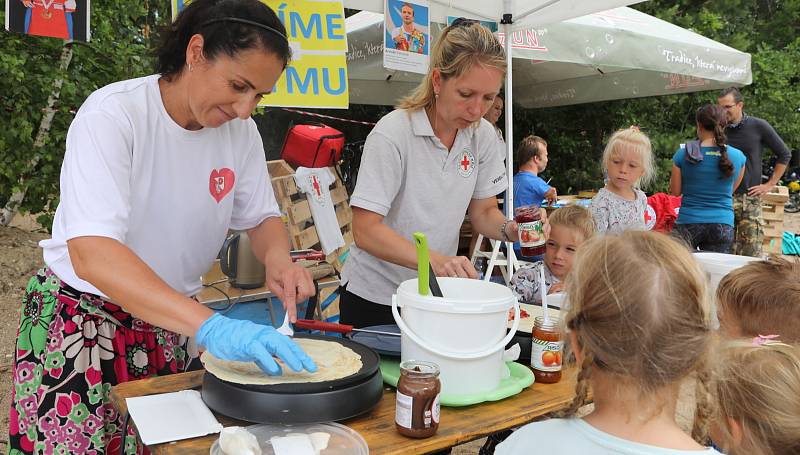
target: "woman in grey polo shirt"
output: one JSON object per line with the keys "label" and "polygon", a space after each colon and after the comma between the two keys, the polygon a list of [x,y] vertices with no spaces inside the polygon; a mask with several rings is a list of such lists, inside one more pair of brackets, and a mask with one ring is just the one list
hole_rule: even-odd
{"label": "woman in grey polo shirt", "polygon": [[427,235],[432,267],[438,276],[477,278],[476,270],[466,257],[456,255],[460,227],[467,212],[474,230],[490,238],[508,241],[517,239],[517,224],[507,220],[497,206],[496,196],[508,186],[502,157],[496,152],[497,136],[493,126],[481,118],[492,105],[501,87],[506,69],[505,51],[490,31],[475,22],[459,19],[443,31],[432,52],[428,74],[412,94],[401,101],[397,109],[381,119],[366,140],[357,184],[351,200],[355,241],[343,271],[343,288],[340,302],[341,322],[359,327],[394,323],[389,306],[391,297],[400,283],[415,276],[417,263],[412,234],[419,230]]}

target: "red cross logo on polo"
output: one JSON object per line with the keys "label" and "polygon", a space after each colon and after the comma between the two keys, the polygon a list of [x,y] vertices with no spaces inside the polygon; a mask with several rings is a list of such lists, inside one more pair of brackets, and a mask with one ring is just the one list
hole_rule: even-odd
{"label": "red cross logo on polo", "polygon": [[233,189],[235,181],[235,174],[230,168],[223,168],[219,170],[215,169],[211,172],[209,179],[209,190],[211,195],[216,201],[218,203]]}
{"label": "red cross logo on polo", "polygon": [[459,174],[463,177],[467,178],[472,174],[475,167],[475,160],[474,156],[468,148],[465,148],[460,155],[458,164],[458,168]]}
{"label": "red cross logo on polo", "polygon": [[325,203],[325,198],[322,192],[322,188],[319,182],[316,174],[309,175],[309,182],[313,190],[313,195],[316,200],[321,204]]}

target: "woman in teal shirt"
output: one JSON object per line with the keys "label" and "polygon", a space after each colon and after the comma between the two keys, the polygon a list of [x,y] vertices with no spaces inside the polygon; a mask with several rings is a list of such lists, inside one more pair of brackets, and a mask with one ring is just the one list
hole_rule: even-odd
{"label": "woman in teal shirt", "polygon": [[682,145],[673,157],[673,165],[670,183],[670,190],[673,195],[683,196],[680,210],[674,232],[681,237],[694,249],[713,252],[730,253],[734,237],[734,219],[732,194],[742,181],[746,159],[741,151],[726,144],[725,127],[727,122],[724,109],[718,105],[706,104],[696,111],[696,127],[699,140]]}

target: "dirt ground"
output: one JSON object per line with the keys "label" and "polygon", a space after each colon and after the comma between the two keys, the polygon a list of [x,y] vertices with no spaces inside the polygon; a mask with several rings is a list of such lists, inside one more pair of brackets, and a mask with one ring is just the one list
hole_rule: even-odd
{"label": "dirt ground", "polygon": [[0,391],[2,395],[0,399],[0,453],[5,453],[8,430],[8,411],[10,404],[12,355],[17,332],[20,303],[28,280],[32,273],[42,265],[41,251],[38,247],[38,241],[49,236],[31,218],[17,216],[10,227],[0,227],[0,314],[6,315],[0,319]]}
{"label": "dirt ground", "polygon": [[[25,286],[30,275],[42,265],[41,252],[38,247],[38,241],[49,236],[29,217],[16,217],[11,227],[0,227],[0,314],[7,315],[0,319],[0,387],[2,394],[0,401],[0,455],[5,452],[8,430],[8,412],[10,395],[12,356],[18,321],[18,311]],[[685,386],[679,408],[679,421],[686,426],[692,417],[691,389]],[[458,455],[477,454],[483,441],[477,441],[454,448],[453,454]],[[787,231],[800,233],[800,214],[787,215],[784,226]]]}

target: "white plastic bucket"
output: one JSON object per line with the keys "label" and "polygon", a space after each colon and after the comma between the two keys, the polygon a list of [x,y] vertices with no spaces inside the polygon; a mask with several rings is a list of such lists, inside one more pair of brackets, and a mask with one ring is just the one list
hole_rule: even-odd
{"label": "white plastic bucket", "polygon": [[705,272],[709,275],[710,290],[714,295],[718,286],[723,277],[732,271],[745,265],[752,261],[761,260],[758,258],[719,253],[705,252],[697,252],[694,256]]}
{"label": "white plastic bucket", "polygon": [[719,325],[716,308],[716,291],[720,282],[726,275],[734,270],[746,265],[750,262],[760,260],[759,258],[719,253],[707,252],[698,252],[693,255],[708,276],[709,282],[709,292],[711,296],[712,307],[711,316],[712,327],[716,329]]}
{"label": "white plastic bucket", "polygon": [[[489,392],[497,388],[504,372],[503,357],[504,348],[514,335],[520,319],[518,302],[508,288],[499,284],[478,280],[459,278],[438,278],[444,298],[419,295],[417,279],[407,280],[401,284],[392,299],[392,312],[401,332],[401,360],[428,360],[439,365],[443,393],[450,395],[465,395]],[[515,319],[511,330],[507,334],[508,309],[515,308]],[[402,317],[397,309],[402,307]]]}

